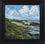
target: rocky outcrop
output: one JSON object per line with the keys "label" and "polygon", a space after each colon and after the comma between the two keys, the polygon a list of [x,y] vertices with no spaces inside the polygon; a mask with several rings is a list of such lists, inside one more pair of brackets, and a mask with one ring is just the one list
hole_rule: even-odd
{"label": "rocky outcrop", "polygon": [[33,22],[29,25],[40,25],[40,23]]}

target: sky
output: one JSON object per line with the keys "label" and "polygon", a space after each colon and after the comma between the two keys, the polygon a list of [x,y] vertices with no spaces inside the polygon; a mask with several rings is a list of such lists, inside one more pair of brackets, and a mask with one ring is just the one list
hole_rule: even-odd
{"label": "sky", "polygon": [[40,5],[5,5],[5,18],[12,19],[25,20],[40,20]]}

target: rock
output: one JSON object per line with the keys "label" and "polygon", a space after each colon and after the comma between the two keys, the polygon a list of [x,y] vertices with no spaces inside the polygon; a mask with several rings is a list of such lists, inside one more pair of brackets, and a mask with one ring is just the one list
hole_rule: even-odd
{"label": "rock", "polygon": [[40,23],[33,22],[29,25],[40,25]]}

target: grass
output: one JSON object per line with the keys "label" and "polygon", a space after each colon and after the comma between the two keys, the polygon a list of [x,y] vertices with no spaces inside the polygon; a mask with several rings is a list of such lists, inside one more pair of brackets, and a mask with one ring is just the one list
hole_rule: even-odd
{"label": "grass", "polygon": [[[19,23],[18,20],[5,19],[5,30],[6,28],[5,34],[5,38],[8,39],[31,39],[33,37],[30,35],[26,33],[30,31],[27,29],[26,28],[24,32],[24,29],[20,28],[21,27],[25,28],[29,26],[24,24],[23,25],[20,21]],[[34,30],[39,30],[39,28],[34,28]],[[34,36],[36,37],[38,36]],[[39,38],[35,38],[37,39]],[[36,21],[35,20],[35,22],[36,22]],[[18,27],[19,27],[19,28],[18,29]],[[26,31],[26,32],[25,33],[25,31]]]}

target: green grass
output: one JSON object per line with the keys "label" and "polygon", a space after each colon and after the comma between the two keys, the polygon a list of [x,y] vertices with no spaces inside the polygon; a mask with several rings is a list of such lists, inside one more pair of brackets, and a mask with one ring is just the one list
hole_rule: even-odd
{"label": "green grass", "polygon": [[[6,39],[31,39],[33,37],[31,36],[26,33],[25,32],[23,29],[19,29],[18,26],[16,29],[16,25],[11,23],[13,21],[17,21],[18,23],[18,20],[13,19],[15,20],[7,19],[6,17],[5,22],[5,31],[6,29],[5,35]],[[35,30],[39,30],[39,28],[34,28]],[[33,22],[39,22],[37,21],[30,21]],[[22,37],[20,37],[21,34]],[[27,21],[26,20],[26,22],[27,22]],[[37,37],[37,39],[38,39],[38,38]]]}

